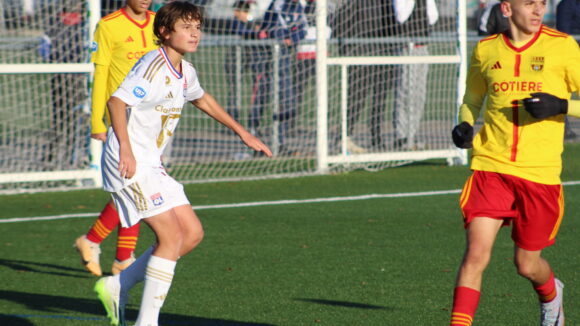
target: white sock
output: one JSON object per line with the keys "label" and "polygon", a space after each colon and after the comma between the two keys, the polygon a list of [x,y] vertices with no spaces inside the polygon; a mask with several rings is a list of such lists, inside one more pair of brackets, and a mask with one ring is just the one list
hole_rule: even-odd
{"label": "white sock", "polygon": [[135,326],[158,326],[158,321],[159,313],[170,288],[176,263],[177,262],[155,256],[151,256],[148,263],[145,278],[145,282],[141,304],[138,317]]}
{"label": "white sock", "polygon": [[124,270],[119,274],[120,278],[121,289],[120,294],[120,299],[119,306],[125,306],[128,301],[128,294],[131,289],[138,283],[144,281],[147,266],[155,246],[150,246],[144,253],[140,255],[136,261],[131,264],[128,268]]}

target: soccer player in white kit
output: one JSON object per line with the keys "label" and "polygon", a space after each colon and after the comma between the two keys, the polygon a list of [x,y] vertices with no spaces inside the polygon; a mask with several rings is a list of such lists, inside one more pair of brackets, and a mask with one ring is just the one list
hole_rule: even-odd
{"label": "soccer player in white kit", "polygon": [[101,278],[94,287],[114,325],[124,324],[124,307],[127,302],[128,290],[144,279],[145,283],[138,318],[135,325],[157,326],[159,313],[171,284],[176,261],[196,247],[203,239],[203,229],[184,192],[182,186],[167,174],[161,163],[161,153],[176,129],[185,102],[189,101],[201,110],[236,133],[247,146],[270,157],[272,153],[267,146],[251,134],[225,112],[215,99],[201,88],[194,67],[183,59],[184,54],[196,51],[201,38],[202,14],[198,7],[186,2],[174,1],[164,6],[157,12],[154,23],[154,32],[162,47],[148,53],[140,59],[108,102],[112,128],[109,128],[102,162],[104,186],[105,190],[111,192],[124,227],[131,226],[142,220],[152,229],[157,238],[157,243],[140,256],[132,265],[118,275]]}

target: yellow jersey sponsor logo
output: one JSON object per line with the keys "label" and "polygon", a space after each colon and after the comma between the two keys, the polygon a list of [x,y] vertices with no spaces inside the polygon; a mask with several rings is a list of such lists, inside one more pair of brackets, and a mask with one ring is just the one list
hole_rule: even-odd
{"label": "yellow jersey sponsor logo", "polygon": [[132,60],[139,59],[147,52],[143,51],[136,51],[134,52],[128,52],[126,56],[128,58],[126,59]]}
{"label": "yellow jersey sponsor logo", "polygon": [[502,92],[542,92],[543,88],[543,82],[525,81],[503,81],[501,82],[494,82],[492,85],[493,90],[495,93]]}

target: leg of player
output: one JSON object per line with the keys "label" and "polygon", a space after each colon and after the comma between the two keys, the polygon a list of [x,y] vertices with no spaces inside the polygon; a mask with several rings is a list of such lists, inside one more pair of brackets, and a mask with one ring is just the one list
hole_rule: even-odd
{"label": "leg of player", "polygon": [[555,278],[550,266],[546,260],[541,257],[541,250],[533,251],[526,250],[515,246],[514,262],[520,275],[530,280],[539,297],[541,314],[540,318],[541,322],[541,326],[556,326],[564,325],[563,296],[563,284],[559,280]]}
{"label": "leg of player", "polygon": [[74,246],[81,256],[81,261],[87,270],[97,276],[101,276],[102,272],[99,260],[100,252],[100,243],[118,226],[120,222],[118,214],[112,201],[110,201],[105,206],[97,220],[85,236],[83,235],[76,239]]}
{"label": "leg of player", "polygon": [[468,226],[466,231],[467,241],[467,245],[463,260],[459,270],[454,293],[453,308],[450,326],[468,326],[472,325],[473,319],[478,306],[482,281],[482,275],[490,260],[493,246],[498,232],[502,225],[503,221],[496,219],[479,217],[481,218],[474,218]]}
{"label": "leg of player", "polygon": [[203,230],[199,220],[189,205],[183,205],[144,220],[153,230],[157,236],[158,244],[148,263],[145,276],[145,281],[142,299],[136,326],[157,325],[159,313],[171,285],[177,259],[190,251],[201,242],[203,235]]}
{"label": "leg of player", "polygon": [[117,247],[116,254],[116,258],[112,266],[112,274],[114,275],[118,274],[123,270],[129,267],[135,260],[134,251],[137,244],[138,236],[139,236],[140,224],[136,224],[128,228],[120,227],[118,228]]}

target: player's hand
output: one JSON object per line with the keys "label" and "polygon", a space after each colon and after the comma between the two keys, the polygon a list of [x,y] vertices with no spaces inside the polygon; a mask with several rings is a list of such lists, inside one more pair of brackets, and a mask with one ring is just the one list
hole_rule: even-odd
{"label": "player's hand", "polygon": [[131,149],[121,146],[119,152],[119,164],[118,169],[120,173],[121,177],[128,179],[132,178],[135,174],[136,170],[136,161],[133,154]]}
{"label": "player's hand", "polygon": [[95,133],[91,134],[91,138],[105,142],[106,140],[107,134],[106,132],[104,133]]}
{"label": "player's hand", "polygon": [[543,119],[554,116],[560,114],[566,114],[568,111],[568,101],[565,99],[561,99],[557,97],[547,93],[532,93],[530,98],[525,98],[523,101],[526,112],[527,111],[535,118],[539,119]]}
{"label": "player's hand", "polygon": [[463,122],[454,127],[452,131],[452,139],[455,145],[460,148],[468,149],[473,147],[472,143],[474,134],[474,130],[472,126],[467,122]]}
{"label": "player's hand", "polygon": [[256,151],[264,153],[267,157],[272,157],[272,153],[268,146],[266,145],[256,137],[251,134],[248,132],[243,132],[245,133],[239,135],[241,139],[244,143],[245,144]]}

